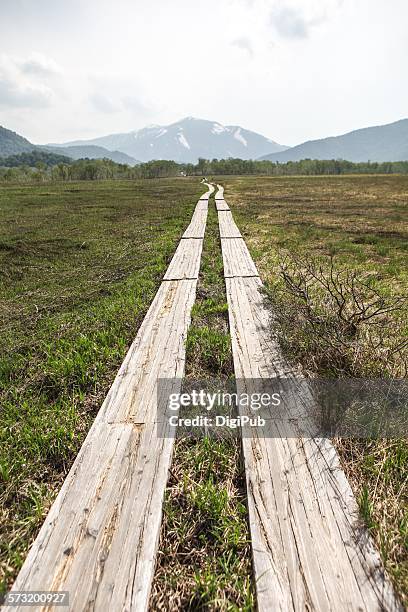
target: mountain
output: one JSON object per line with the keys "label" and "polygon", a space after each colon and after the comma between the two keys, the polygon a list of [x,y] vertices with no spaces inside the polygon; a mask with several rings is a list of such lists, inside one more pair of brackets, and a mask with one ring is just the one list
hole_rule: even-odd
{"label": "mountain", "polygon": [[308,141],[279,153],[272,151],[261,159],[277,162],[298,161],[304,159],[342,159],[355,162],[377,161],[375,162],[408,160],[408,118],[389,124],[356,130],[340,136]]}
{"label": "mountain", "polygon": [[225,126],[215,122],[189,117],[167,126],[149,126],[139,130],[126,133],[114,134],[90,140],[69,142],[61,145],[51,145],[61,147],[91,145],[102,146],[111,151],[116,150],[143,161],[148,161],[154,159],[166,159],[181,162],[189,162],[196,163],[200,156],[208,159],[233,157],[245,159],[254,159],[267,153],[283,151],[287,148],[261,135],[238,126]]}
{"label": "mountain", "polygon": [[98,159],[107,158],[119,163],[131,165],[135,165],[139,162],[133,158],[119,151],[111,151],[102,147],[90,146],[66,147],[52,147],[33,144],[23,137],[12,131],[0,126],[0,158],[17,155],[24,153],[30,153],[34,151],[50,151],[75,160],[81,158]]}
{"label": "mountain", "polygon": [[26,152],[31,152],[35,147],[26,139],[16,133],[1,126],[0,127],[0,157],[5,157],[10,155],[14,155]]}
{"label": "mountain", "polygon": [[117,163],[133,166],[141,162],[128,155],[119,151],[110,151],[102,146],[89,145],[65,146],[67,147],[59,146],[47,146],[41,146],[41,148],[69,157],[75,160],[84,158],[95,159],[100,159],[107,158]]}
{"label": "mountain", "polygon": [[366,161],[395,161],[408,160],[408,118],[386,125],[359,129],[340,136],[308,141],[291,148],[279,144],[261,135],[238,126],[224,126],[219,123],[190,117],[167,126],[150,126],[133,132],[110,135],[90,140],[68,142],[64,144],[34,145],[20,135],[0,126],[0,158],[34,151],[49,151],[77,159],[87,157],[91,159],[109,158],[118,163],[133,165],[141,162],[135,160],[148,161],[154,159],[166,159],[182,162],[195,163],[199,157],[210,159],[234,157],[244,159],[264,159],[276,162],[297,161],[303,159],[345,159],[353,162]]}

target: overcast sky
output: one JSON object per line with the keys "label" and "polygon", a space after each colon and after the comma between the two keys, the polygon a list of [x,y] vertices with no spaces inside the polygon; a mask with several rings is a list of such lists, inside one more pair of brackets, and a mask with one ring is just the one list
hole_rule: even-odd
{"label": "overcast sky", "polygon": [[168,124],[188,115],[241,126],[261,133],[283,144],[293,145],[305,140],[343,133],[357,128],[390,122],[408,116],[408,0],[0,0],[0,124],[21,133],[35,143],[58,142],[141,128],[148,124]]}

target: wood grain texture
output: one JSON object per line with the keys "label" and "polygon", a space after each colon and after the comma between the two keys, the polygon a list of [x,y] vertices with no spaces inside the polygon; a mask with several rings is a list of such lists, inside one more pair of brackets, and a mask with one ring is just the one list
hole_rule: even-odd
{"label": "wood grain texture", "polygon": [[[403,610],[384,571],[380,558],[367,531],[361,526],[357,504],[333,446],[329,440],[310,437],[306,433],[310,424],[302,421],[304,397],[294,395],[289,417],[284,423],[284,429],[266,432],[252,428],[243,435],[242,442],[246,479],[257,605],[260,611],[358,611]],[[239,393],[248,393],[259,390],[259,383],[253,379],[271,379],[280,376],[294,380],[294,374],[283,358],[278,345],[271,337],[272,321],[260,290],[263,284],[259,278],[247,278],[248,258],[246,253],[240,273],[235,262],[225,269],[229,317],[235,373]],[[231,263],[231,244],[239,240],[221,239],[224,261]],[[234,278],[227,278],[232,271]]]}
{"label": "wood grain texture", "polygon": [[230,211],[224,211],[218,215],[219,221],[219,230],[221,238],[242,238],[240,231],[235,223],[235,222]]}
{"label": "wood grain texture", "polygon": [[[226,278],[237,277],[251,277],[258,276],[258,271],[251,257],[245,242],[242,238],[230,238],[226,239],[222,238],[222,253],[224,269],[224,274]],[[224,227],[224,231],[234,233],[234,228],[229,229]],[[225,212],[218,212],[219,217],[225,215]]]}
{"label": "wood grain texture", "polygon": [[[190,274],[193,264],[195,279],[163,281],[75,461],[31,549],[12,590],[68,590],[70,594],[70,609],[74,612],[116,610],[142,611],[147,609],[155,562],[162,512],[162,504],[173,447],[173,437],[164,435],[168,430],[161,417],[166,403],[167,394],[158,395],[158,378],[173,377],[171,392],[180,391],[185,361],[185,342],[195,295],[203,239],[187,239],[180,242],[183,248],[170,265],[182,275]],[[201,202],[196,207],[206,215]],[[9,611],[27,609],[12,607]],[[158,424],[163,428],[158,436]],[[34,610],[50,609],[38,606]]]}
{"label": "wood grain texture", "polygon": [[197,279],[199,272],[203,239],[186,238],[181,240],[165,274],[163,280]]}
{"label": "wood grain texture", "polygon": [[[183,239],[194,238],[204,238],[206,223],[208,208],[208,203],[209,202],[205,201],[205,207],[200,205],[200,208],[197,208],[192,217],[192,219],[189,225],[185,231],[182,237]],[[199,203],[202,205],[204,201]]]}

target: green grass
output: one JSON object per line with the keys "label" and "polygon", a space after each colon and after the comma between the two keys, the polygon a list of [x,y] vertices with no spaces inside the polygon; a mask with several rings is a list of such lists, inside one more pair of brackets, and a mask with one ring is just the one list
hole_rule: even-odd
{"label": "green grass", "polygon": [[88,182],[34,186],[0,187],[0,340],[2,349],[0,359],[0,396],[1,414],[0,437],[0,498],[1,516],[0,577],[3,591],[11,584],[60,486],[72,463],[121,362],[150,304],[202,188],[196,180],[169,179],[130,182]]}
{"label": "green grass", "polygon": [[[284,335],[283,347],[288,358],[299,364],[308,375],[330,375],[330,361],[320,354],[325,348],[318,333],[311,334],[307,321],[288,293],[284,291],[280,267],[286,256],[305,261],[315,260],[323,270],[329,270],[331,258],[337,271],[354,270],[360,280],[368,281],[388,300],[407,293],[408,269],[408,233],[407,228],[408,176],[344,176],[340,177],[230,177],[216,180],[225,185],[227,201],[231,204],[237,222],[278,309],[274,331]],[[344,468],[355,492],[362,515],[381,552],[385,564],[403,598],[407,601],[408,595],[408,490],[407,483],[408,445],[406,439],[392,440],[335,440]],[[388,361],[365,345],[365,333],[372,333],[374,340],[381,331],[385,337],[383,348],[391,338],[403,342],[408,336],[408,314],[406,310],[383,317],[377,331],[364,327],[361,334],[354,339],[353,359],[346,363],[345,373],[352,370],[355,376],[365,376],[367,371],[382,376],[406,376],[407,349]],[[314,293],[315,313],[327,310],[327,302],[319,304],[319,295]]]}
{"label": "green grass", "polygon": [[[164,512],[155,577],[150,604],[151,609],[174,610],[178,609],[199,610],[247,611],[255,609],[251,578],[252,574],[244,476],[243,476],[239,441],[235,439],[193,438],[179,438],[176,442],[164,507]],[[203,251],[197,297],[192,313],[192,322],[187,338],[186,379],[225,382],[233,377],[233,367],[224,280],[217,218],[213,200],[211,200]]]}

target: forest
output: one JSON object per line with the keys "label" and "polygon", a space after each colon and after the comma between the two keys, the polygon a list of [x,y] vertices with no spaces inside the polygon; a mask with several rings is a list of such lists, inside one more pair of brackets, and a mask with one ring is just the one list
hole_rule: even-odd
{"label": "forest", "polygon": [[238,175],[279,176],[293,176],[297,175],[312,176],[360,174],[408,174],[408,161],[388,162],[363,162],[355,163],[344,160],[320,160],[306,159],[301,161],[280,163],[263,160],[244,160],[236,158],[207,160],[201,157],[196,164],[179,163],[169,160],[155,160],[139,164],[133,167],[106,159],[85,159],[75,160],[50,152],[32,152],[6,157],[0,160],[0,181],[25,183],[34,182],[91,180],[122,179],[166,178],[180,176]]}

